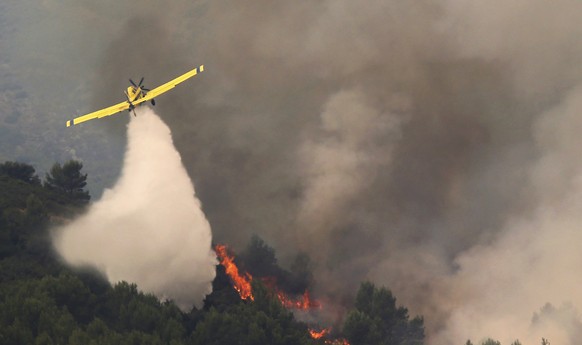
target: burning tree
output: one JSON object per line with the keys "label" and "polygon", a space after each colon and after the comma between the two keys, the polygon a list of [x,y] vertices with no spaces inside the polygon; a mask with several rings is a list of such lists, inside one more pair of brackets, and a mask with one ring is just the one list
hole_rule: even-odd
{"label": "burning tree", "polygon": [[285,308],[277,300],[273,299],[269,290],[259,281],[252,281],[252,293],[254,300],[247,299],[245,303],[240,297],[239,303],[223,305],[209,305],[203,319],[198,322],[191,336],[192,344],[206,345],[219,344],[240,344],[244,345],[265,344],[283,345],[288,344],[311,345],[319,344],[309,334],[306,325],[296,321],[290,311]]}
{"label": "burning tree", "polygon": [[309,329],[310,336],[314,339],[319,339],[325,336],[329,333],[331,329],[329,328],[325,328],[320,331],[316,331],[315,329]]}
{"label": "burning tree", "polygon": [[[276,277],[264,277],[258,280],[253,280],[253,276],[247,272],[242,272],[238,267],[235,261],[234,255],[230,253],[225,245],[216,245],[215,250],[222,266],[224,267],[225,273],[230,279],[233,287],[237,292],[241,300],[246,300],[253,301],[257,304],[263,304],[263,308],[272,309],[272,307],[267,304],[275,302],[280,307],[287,309],[296,309],[307,310],[321,307],[320,303],[310,297],[309,293],[306,289],[299,298],[294,298],[288,295],[278,288]],[[326,329],[319,331],[312,329],[308,329],[308,333],[312,339],[320,339],[329,333],[331,329]],[[260,292],[264,295],[262,299],[255,300],[255,295]],[[273,251],[271,262],[276,262]],[[333,344],[330,340],[325,342],[329,344]],[[271,270],[271,272],[277,272],[277,270]]]}
{"label": "burning tree", "polygon": [[[241,272],[235,262],[234,255],[230,254],[225,245],[216,245],[215,250],[221,264],[225,269],[226,273],[231,280],[234,288],[238,293],[242,300],[254,300],[252,287],[253,277],[249,272]],[[295,298],[287,294],[278,287],[276,277],[272,276],[265,277],[263,276],[260,280],[279,301],[282,305],[288,309],[300,309],[307,310],[321,307],[321,303],[311,298],[308,290],[304,290],[300,297]]]}
{"label": "burning tree", "polygon": [[215,250],[220,260],[220,262],[225,268],[227,275],[231,278],[233,282],[233,286],[243,300],[249,299],[254,300],[252,293],[251,284],[252,280],[252,276],[248,273],[241,274],[238,268],[234,262],[234,256],[229,254],[225,245],[216,245]]}
{"label": "burning tree", "polygon": [[[407,308],[396,306],[396,300],[387,288],[377,288],[371,283],[367,282],[362,284],[358,292],[355,303],[355,309],[348,314],[343,329],[343,338],[332,339],[329,335],[333,332],[331,328],[316,329],[303,327],[303,332],[313,341],[330,345],[384,344],[397,345],[423,345],[424,331],[423,319],[418,317],[409,320]],[[257,308],[262,311],[268,311],[285,320],[289,317],[293,320],[293,316],[288,310],[293,309],[309,310],[322,308],[321,303],[311,298],[309,291],[305,289],[299,296],[292,296],[279,289],[277,276],[263,277],[254,274],[258,272],[268,272],[276,274],[284,271],[276,266],[276,258],[272,249],[255,239],[253,246],[267,258],[266,262],[254,259],[256,263],[263,266],[252,274],[239,269],[234,257],[223,244],[214,247],[224,270],[223,274],[227,275],[240,300],[245,300],[252,303],[238,303],[236,308]],[[262,333],[253,328],[257,333],[261,341],[265,338]],[[221,334],[229,331],[215,330]],[[235,322],[229,319],[219,322]],[[271,340],[261,343],[273,343]],[[249,263],[244,261],[242,266]],[[216,314],[216,318],[223,317]]]}
{"label": "burning tree", "polygon": [[289,295],[302,295],[313,284],[313,277],[310,257],[303,253],[299,253],[291,264],[289,270],[282,269],[279,265],[274,249],[266,244],[259,236],[253,235],[249,243],[245,249],[238,257],[242,268],[254,276],[260,277],[268,286],[272,286],[276,285],[278,290]]}

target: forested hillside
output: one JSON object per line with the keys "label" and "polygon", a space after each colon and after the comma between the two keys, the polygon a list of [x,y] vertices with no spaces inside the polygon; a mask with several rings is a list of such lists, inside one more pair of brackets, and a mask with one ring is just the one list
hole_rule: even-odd
{"label": "forested hillside", "polygon": [[[63,165],[55,164],[43,183],[30,165],[8,162],[0,165],[0,240],[0,344],[187,344],[231,343],[225,339],[241,339],[239,343],[307,344],[312,342],[304,324],[294,321],[292,314],[266,296],[257,297],[257,303],[244,304],[238,298],[208,304],[204,310],[193,309],[187,313],[181,311],[170,301],[163,302],[154,296],[141,293],[136,285],[122,282],[113,287],[95,273],[88,270],[84,272],[72,271],[60,262],[51,248],[49,233],[51,226],[66,222],[84,209],[90,196],[84,191],[86,175],[81,174],[82,164],[72,161]],[[226,327],[230,328],[230,332],[216,332]],[[234,291],[228,284],[223,289]]]}
{"label": "forested hillside", "polygon": [[[395,297],[385,288],[378,288],[368,282],[362,284],[351,309],[343,318],[343,323],[339,329],[316,332],[311,327],[324,327],[313,320],[308,324],[297,320],[285,301],[277,297],[278,293],[303,294],[314,282],[309,258],[302,254],[298,255],[289,271],[280,267],[273,249],[257,237],[253,237],[236,262],[242,269],[258,278],[252,281],[252,299],[243,300],[234,288],[232,281],[222,265],[218,265],[212,293],[206,298],[202,308],[183,312],[171,301],[161,301],[155,296],[142,293],[135,284],[121,282],[112,287],[93,270],[74,271],[63,264],[52,250],[50,232],[54,226],[65,223],[84,211],[90,198],[86,188],[87,175],[82,173],[82,163],[71,160],[62,165],[56,163],[42,181],[31,165],[14,162],[0,163],[0,344],[263,344],[353,344],[419,345],[424,343],[424,327],[422,317],[410,319],[406,308],[397,306]],[[270,286],[268,277],[277,282],[279,291]],[[491,339],[483,344],[499,344]]]}

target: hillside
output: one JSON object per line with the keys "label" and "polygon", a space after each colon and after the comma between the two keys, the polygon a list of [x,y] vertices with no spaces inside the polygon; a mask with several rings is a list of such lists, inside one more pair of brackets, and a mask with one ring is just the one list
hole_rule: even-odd
{"label": "hillside", "polygon": [[[81,173],[82,165],[72,161],[62,165],[56,164],[43,182],[37,175],[33,167],[24,163],[7,162],[0,164],[0,343],[5,344],[316,344],[347,344],[348,340],[326,340],[309,329],[307,324],[297,321],[290,310],[262,280],[255,280],[252,284],[253,301],[241,299],[233,287],[231,278],[222,265],[217,266],[217,276],[213,284],[213,292],[206,298],[203,308],[183,312],[171,301],[162,301],[153,295],[141,293],[135,284],[121,282],[112,287],[92,269],[74,271],[64,265],[52,249],[50,234],[54,227],[67,222],[87,207],[88,195],[83,190],[87,176]],[[386,335],[413,327],[416,331],[393,338],[390,344],[422,344],[423,332],[422,319],[413,319],[408,326],[408,316],[405,308],[395,306],[395,299],[388,290],[375,288],[371,283],[362,284],[356,300],[356,308],[348,315],[343,334],[354,344],[367,343],[385,343]],[[254,237],[238,262],[259,277],[273,274],[286,283],[284,289],[296,293],[306,290],[312,278],[305,258],[300,255],[298,263],[290,272],[278,267],[274,251],[259,238]],[[58,180],[59,172],[73,169],[74,173],[68,172],[69,180]],[[337,331],[333,335],[340,337],[341,332]],[[381,315],[387,319],[377,319]]]}

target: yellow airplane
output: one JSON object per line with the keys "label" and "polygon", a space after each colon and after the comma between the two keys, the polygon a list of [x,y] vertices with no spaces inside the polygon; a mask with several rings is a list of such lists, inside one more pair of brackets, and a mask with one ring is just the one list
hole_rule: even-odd
{"label": "yellow airplane", "polygon": [[73,119],[66,122],[66,126],[69,127],[75,125],[94,119],[109,116],[125,110],[131,111],[135,112],[134,108],[138,105],[151,100],[152,105],[156,105],[154,98],[170,90],[179,84],[205,70],[203,65],[200,66],[160,86],[150,90],[142,85],[144,78],[141,78],[140,82],[136,85],[130,78],[131,87],[130,85],[125,92],[126,101]]}

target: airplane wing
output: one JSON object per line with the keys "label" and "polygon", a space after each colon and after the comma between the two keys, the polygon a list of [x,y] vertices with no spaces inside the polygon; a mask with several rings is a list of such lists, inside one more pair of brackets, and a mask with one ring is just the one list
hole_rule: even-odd
{"label": "airplane wing", "polygon": [[200,65],[199,67],[195,68],[188,72],[168,82],[149,91],[146,95],[132,104],[138,104],[152,99],[172,89],[172,88],[188,79],[193,77],[204,70],[204,65]]}
{"label": "airplane wing", "polygon": [[130,104],[126,101],[113,105],[113,106],[96,111],[76,118],[72,120],[67,121],[66,126],[68,127],[82,123],[96,118],[100,118],[112,115],[122,111],[130,108]]}
{"label": "airplane wing", "polygon": [[[204,70],[204,65],[200,65],[200,66],[166,83],[151,90],[144,96],[132,102],[134,106],[152,99],[172,89],[172,88],[188,79],[193,77]],[[89,120],[109,116],[130,108],[129,102],[125,101],[110,107],[88,114],[78,117],[72,120],[67,121],[66,125],[69,127],[73,125],[76,125]]]}

